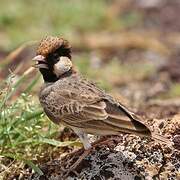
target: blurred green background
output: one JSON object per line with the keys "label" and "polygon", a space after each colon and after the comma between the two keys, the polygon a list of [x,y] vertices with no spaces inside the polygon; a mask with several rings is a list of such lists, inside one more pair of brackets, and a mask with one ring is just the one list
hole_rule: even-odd
{"label": "blurred green background", "polygon": [[101,0],[97,1],[93,0],[91,2],[87,1],[79,0],[75,1],[71,0],[67,2],[68,1],[62,0],[55,0],[48,2],[44,0],[36,1],[26,0],[28,1],[18,0],[14,1],[8,0],[1,0],[0,24],[1,40],[0,44],[2,48],[8,49],[16,47],[22,43],[27,41],[36,40],[41,38],[45,35],[51,34],[55,34],[65,36],[71,36],[77,31],[90,31],[102,28],[103,22],[105,19],[107,7],[106,2]]}

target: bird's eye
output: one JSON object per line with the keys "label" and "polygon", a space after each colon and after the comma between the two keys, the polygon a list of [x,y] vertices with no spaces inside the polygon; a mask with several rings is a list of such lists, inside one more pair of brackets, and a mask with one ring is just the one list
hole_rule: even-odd
{"label": "bird's eye", "polygon": [[58,53],[54,53],[53,56],[56,60],[59,56]]}
{"label": "bird's eye", "polygon": [[54,63],[57,63],[59,60],[59,54],[57,53],[53,53],[52,55],[52,59]]}

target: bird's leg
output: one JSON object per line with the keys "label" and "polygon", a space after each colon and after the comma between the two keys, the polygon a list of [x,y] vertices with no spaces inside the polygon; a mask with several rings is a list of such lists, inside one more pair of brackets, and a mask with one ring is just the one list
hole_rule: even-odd
{"label": "bird's leg", "polygon": [[[68,172],[65,174],[67,175],[71,172],[75,170],[77,167],[90,152],[92,147],[88,139],[88,137],[86,133],[81,130],[77,128],[73,128],[74,132],[78,135],[80,139],[83,144],[85,150],[84,151],[75,162],[71,167],[70,165]],[[79,155],[79,152],[81,151],[77,151],[77,155]],[[76,152],[75,153],[76,155]]]}
{"label": "bird's leg", "polygon": [[83,144],[85,150],[88,150],[92,148],[92,146],[88,139],[88,137],[86,133],[83,133],[78,135],[80,139]]}
{"label": "bird's leg", "polygon": [[72,151],[71,156],[73,155],[75,158],[77,155],[78,159],[69,167],[68,166],[68,171],[66,171],[65,176],[66,177],[68,176],[70,172],[74,172],[76,175],[76,170],[77,168],[82,162],[90,153],[92,149],[99,145],[102,145],[107,143],[108,145],[109,140],[105,139],[108,137],[102,137],[100,138],[96,141],[92,143],[92,146],[90,143],[88,139],[88,137],[86,133],[81,130],[77,128],[73,128],[74,132],[78,135],[80,139],[83,144],[84,147],[84,151],[83,149],[77,150],[79,151],[73,152]]}
{"label": "bird's leg", "polygon": [[73,128],[74,131],[78,136],[83,144],[85,150],[87,150],[91,148],[92,147],[88,139],[88,137],[86,133],[81,130],[77,128]]}

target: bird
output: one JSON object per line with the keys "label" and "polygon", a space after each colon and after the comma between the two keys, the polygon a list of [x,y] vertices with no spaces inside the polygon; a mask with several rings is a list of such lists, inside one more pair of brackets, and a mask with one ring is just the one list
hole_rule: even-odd
{"label": "bird", "polygon": [[160,135],[151,132],[150,128],[140,116],[131,111],[120,102],[112,96],[99,87],[93,81],[89,80],[79,73],[73,65],[72,56],[72,48],[68,41],[58,36],[47,36],[41,40],[36,51],[36,55],[33,59],[35,62],[34,67],[39,69],[44,81],[39,93],[39,101],[45,113],[51,121],[58,125],[63,125],[73,130],[78,136],[86,151],[92,147],[87,135],[90,134],[101,136],[107,135],[132,134],[143,136],[151,137],[156,140],[166,143],[166,138]]}

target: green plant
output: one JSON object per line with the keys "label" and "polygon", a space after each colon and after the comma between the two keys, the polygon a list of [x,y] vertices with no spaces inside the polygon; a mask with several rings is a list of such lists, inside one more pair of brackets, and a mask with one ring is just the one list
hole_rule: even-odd
{"label": "green plant", "polygon": [[[1,90],[0,99],[0,156],[3,157],[13,159],[16,161],[23,161],[24,163],[29,165],[32,169],[42,175],[42,171],[35,164],[38,158],[49,151],[53,151],[56,147],[62,147],[70,145],[80,145],[80,143],[76,141],[61,142],[55,139],[58,134],[58,127],[49,121],[47,119],[44,115],[42,110],[37,101],[33,96],[28,94],[37,82],[38,76],[33,80],[29,84],[25,90],[26,93],[21,93],[20,95],[16,95],[16,92],[20,86],[25,81],[28,74],[34,70],[30,68],[22,75],[16,83],[12,83],[13,75],[12,75],[5,81],[0,85],[0,92]],[[0,176],[2,172],[1,171]]]}

